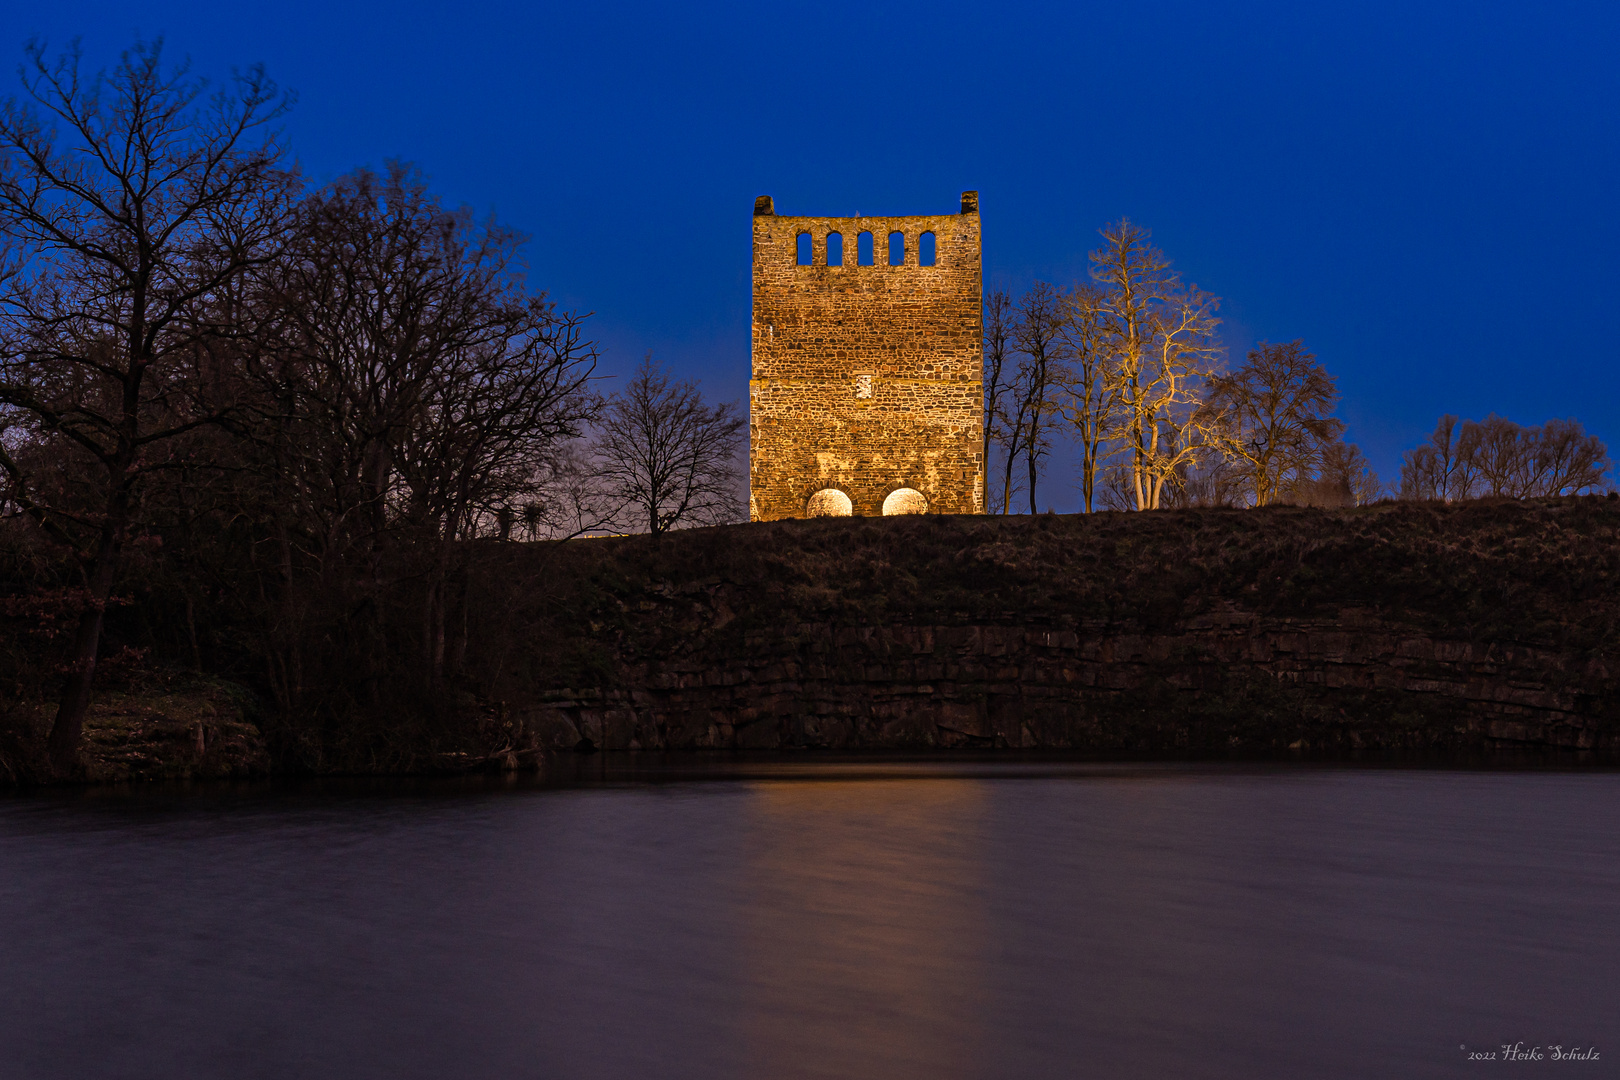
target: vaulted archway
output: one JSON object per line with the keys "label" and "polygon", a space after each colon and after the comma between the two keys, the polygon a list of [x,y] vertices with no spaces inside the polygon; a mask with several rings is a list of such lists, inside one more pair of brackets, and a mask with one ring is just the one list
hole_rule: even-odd
{"label": "vaulted archway", "polygon": [[818,491],[811,495],[806,506],[807,517],[852,516],[853,508],[852,500],[845,492],[833,488],[826,488]]}
{"label": "vaulted archway", "polygon": [[900,488],[890,493],[885,499],[882,505],[882,514],[886,516],[909,514],[922,514],[928,512],[928,500],[922,493],[910,488]]}

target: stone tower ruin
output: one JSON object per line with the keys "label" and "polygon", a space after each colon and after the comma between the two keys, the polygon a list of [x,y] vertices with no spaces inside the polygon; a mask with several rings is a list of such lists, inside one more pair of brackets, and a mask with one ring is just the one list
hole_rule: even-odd
{"label": "stone tower ruin", "polygon": [[753,521],[828,515],[983,512],[981,248],[977,192],[963,192],[959,215],[891,217],[813,217],[776,215],[769,195],[756,200],[753,222],[752,378],[750,384],[750,511]]}

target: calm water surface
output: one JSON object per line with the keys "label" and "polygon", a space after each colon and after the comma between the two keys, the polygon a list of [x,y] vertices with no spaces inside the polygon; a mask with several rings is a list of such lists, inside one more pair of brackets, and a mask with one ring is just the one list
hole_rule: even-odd
{"label": "calm water surface", "polygon": [[[1526,1074],[1620,1076],[1620,772],[1471,771],[1313,767],[1098,765],[866,765],[842,763],[650,774],[653,780],[506,789],[419,786],[0,799],[0,1075],[31,1077],[829,1077],[1409,1077]],[[1598,1046],[1598,1062],[1470,1063],[1460,1047]]]}

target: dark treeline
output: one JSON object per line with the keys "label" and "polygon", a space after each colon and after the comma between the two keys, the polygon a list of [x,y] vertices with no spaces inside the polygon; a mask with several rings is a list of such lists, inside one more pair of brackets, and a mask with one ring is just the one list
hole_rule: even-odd
{"label": "dark treeline", "polygon": [[1332,415],[1339,399],[1334,377],[1301,342],[1259,343],[1236,368],[1226,368],[1217,336],[1219,299],[1183,282],[1141,227],[1123,220],[1102,230],[1103,244],[1090,254],[1090,279],[1066,289],[1039,281],[1020,297],[990,290],[984,300],[986,505],[992,513],[1036,512],[1038,490],[1056,453],[1072,453],[1083,510],[1142,510],[1190,506],[1252,507],[1279,504],[1331,507],[1363,505],[1394,494],[1403,499],[1454,499],[1576,494],[1604,487],[1609,463],[1604,445],[1572,419],[1526,429],[1494,415],[1479,423],[1445,416],[1429,442],[1407,453],[1398,492],[1388,491],[1357,446],[1343,441],[1344,423]]}
{"label": "dark treeline", "polygon": [[470,620],[478,618],[462,558],[469,539],[677,527],[736,518],[736,463],[743,422],[734,405],[706,405],[693,385],[670,380],[650,359],[616,395],[595,392],[596,354],[581,317],[524,284],[517,232],[441,203],[414,168],[396,162],[312,189],[292,165],[275,128],[289,102],[257,67],[217,91],[162,61],[160,43],[139,43],[103,76],[84,73],[76,49],[55,57],[29,47],[22,94],[0,110],[0,481],[0,540],[5,546],[6,689],[13,703],[60,685],[48,746],[50,769],[73,771],[96,678],[139,666],[148,653],[253,685],[270,704],[282,753],[311,768],[409,767],[433,746],[411,724],[443,726],[468,710],[458,676]]}

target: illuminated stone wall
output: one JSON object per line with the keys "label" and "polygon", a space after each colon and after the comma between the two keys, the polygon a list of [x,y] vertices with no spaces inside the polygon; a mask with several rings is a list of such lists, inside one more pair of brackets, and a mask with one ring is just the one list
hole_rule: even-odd
{"label": "illuminated stone wall", "polygon": [[[903,487],[923,493],[930,513],[982,513],[982,361],[980,224],[976,192],[964,192],[959,215],[891,217],[812,217],[776,215],[769,196],[756,202],[753,235],[752,379],[750,385],[750,503],[752,520],[806,517],[811,495],[828,488],[847,494],[855,516],[879,516],[887,496]],[[895,231],[905,237],[904,262],[891,267],[889,237]],[[828,265],[828,237],[835,232],[842,238],[843,265]],[[918,263],[922,234],[933,233],[935,264]],[[872,234],[873,265],[859,265],[860,233]],[[810,265],[799,265],[799,234],[809,234]]]}

